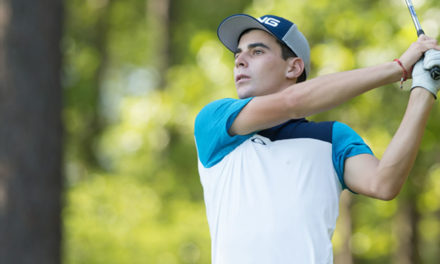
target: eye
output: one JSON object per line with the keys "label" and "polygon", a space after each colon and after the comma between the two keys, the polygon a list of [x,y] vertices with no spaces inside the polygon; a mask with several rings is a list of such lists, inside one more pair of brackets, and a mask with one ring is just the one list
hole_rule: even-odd
{"label": "eye", "polygon": [[264,51],[260,49],[254,49],[253,52],[254,55],[259,55],[264,53]]}

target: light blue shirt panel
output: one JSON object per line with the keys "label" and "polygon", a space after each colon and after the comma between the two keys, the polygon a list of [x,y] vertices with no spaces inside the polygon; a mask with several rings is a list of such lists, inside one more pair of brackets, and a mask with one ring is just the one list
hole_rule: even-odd
{"label": "light blue shirt panel", "polygon": [[369,147],[357,133],[351,128],[345,124],[338,122],[334,122],[333,128],[332,141],[332,148],[333,146],[332,155],[333,163],[339,179],[343,188],[346,189],[347,187],[344,180],[344,167],[346,159],[360,154],[369,154],[373,155],[373,153]]}
{"label": "light blue shirt panel", "polygon": [[210,168],[219,162],[239,145],[251,137],[254,133],[247,135],[240,135],[230,136],[228,131],[237,116],[243,108],[253,98],[239,99],[225,98],[213,102],[204,107],[197,116],[195,122],[195,127],[194,132],[199,159],[205,168]]}

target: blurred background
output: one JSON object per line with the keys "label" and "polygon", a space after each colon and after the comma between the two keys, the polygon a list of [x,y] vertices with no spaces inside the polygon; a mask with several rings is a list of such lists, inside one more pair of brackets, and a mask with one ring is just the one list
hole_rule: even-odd
{"label": "blurred background", "polygon": [[[196,114],[207,102],[224,97],[235,97],[233,78],[233,55],[217,40],[216,27],[226,17],[235,13],[246,13],[256,16],[274,14],[291,19],[307,37],[312,48],[312,77],[387,62],[399,57],[417,37],[404,0],[63,0],[0,0],[0,263],[130,263],[185,264],[210,263],[210,240],[201,186],[197,170],[197,156],[193,136],[193,125]],[[440,263],[440,106],[436,104],[431,115],[414,169],[397,199],[387,202],[370,199],[344,191],[341,200],[340,215],[333,239],[335,263]],[[364,94],[331,111],[310,117],[314,120],[337,120],[347,123],[365,139],[380,158],[401,120],[408,98],[408,83],[402,91],[396,83]],[[440,30],[440,2],[436,0],[413,0],[425,33],[438,39]]]}

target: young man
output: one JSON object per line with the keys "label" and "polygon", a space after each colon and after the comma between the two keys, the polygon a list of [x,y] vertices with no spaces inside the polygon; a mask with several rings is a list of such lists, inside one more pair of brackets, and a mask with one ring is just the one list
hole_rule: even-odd
{"label": "young man", "polygon": [[404,118],[381,160],[377,159],[358,134],[346,125],[338,122],[309,123],[304,117],[327,110],[369,90],[407,77],[409,71],[428,49],[440,49],[435,40],[423,35],[398,60],[371,67],[319,77],[308,81],[301,81],[310,74],[310,50],[306,39],[292,22],[276,16],[266,16],[256,19],[247,15],[240,14],[226,18],[218,27],[218,35],[223,44],[235,54],[234,78],[239,99],[228,98],[212,102],[202,109],[195,121],[195,137],[199,160],[199,170],[204,192],[208,220],[212,241],[212,264],[305,263],[332,263],[333,257],[331,239],[336,223],[340,193],[345,188],[357,193],[384,200],[393,199],[399,192],[414,162],[428,116],[440,85],[440,81],[434,81],[424,67],[440,64],[440,56],[427,58],[415,65],[413,72],[413,86]]}

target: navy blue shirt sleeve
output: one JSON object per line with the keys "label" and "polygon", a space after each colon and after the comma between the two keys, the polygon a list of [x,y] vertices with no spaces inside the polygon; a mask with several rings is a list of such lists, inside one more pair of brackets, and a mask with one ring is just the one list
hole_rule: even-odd
{"label": "navy blue shirt sleeve", "polygon": [[346,189],[347,187],[344,180],[344,167],[346,159],[360,154],[369,154],[373,155],[373,153],[369,147],[357,133],[353,129],[346,125],[342,123],[338,122],[334,122],[333,129],[332,139],[333,155],[333,163],[339,179],[343,188]]}
{"label": "navy blue shirt sleeve", "polygon": [[196,117],[194,131],[195,138],[199,159],[204,167],[208,168],[213,166],[219,162],[239,145],[252,136],[252,134],[246,135],[240,135],[230,136],[228,131],[237,116],[243,108],[253,98],[241,99],[224,98],[211,103],[204,107]]}

